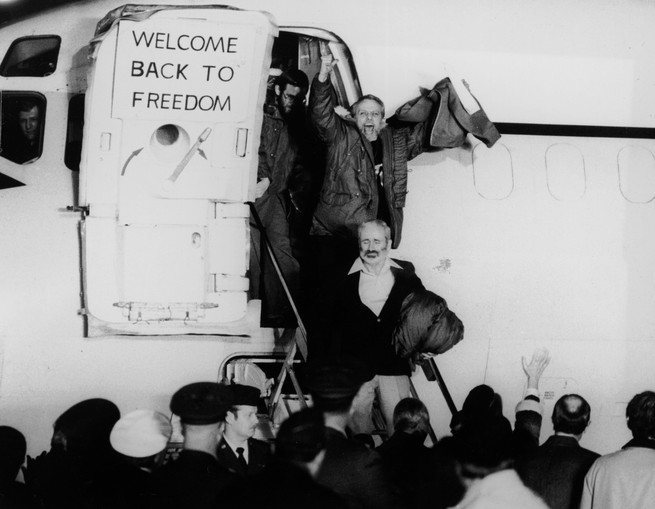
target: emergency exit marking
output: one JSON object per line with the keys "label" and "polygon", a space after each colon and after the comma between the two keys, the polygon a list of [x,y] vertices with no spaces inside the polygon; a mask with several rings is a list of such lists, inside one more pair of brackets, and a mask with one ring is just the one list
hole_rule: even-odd
{"label": "emergency exit marking", "polygon": [[222,117],[212,117],[212,121],[236,121],[244,117],[248,103],[249,77],[256,33],[252,26],[185,20],[184,24],[170,20],[157,20],[157,22],[122,22],[119,29],[115,79],[113,113],[120,118],[163,118],[173,112],[191,120],[207,120],[206,114],[218,114]]}

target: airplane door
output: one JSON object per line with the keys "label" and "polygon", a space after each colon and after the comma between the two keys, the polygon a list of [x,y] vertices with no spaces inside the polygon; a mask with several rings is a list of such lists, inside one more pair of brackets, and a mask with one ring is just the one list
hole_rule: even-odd
{"label": "airplane door", "polygon": [[249,210],[245,202],[253,199],[262,115],[272,44],[278,28],[267,13],[220,7],[184,8],[127,6],[114,11],[99,23],[96,38],[92,41],[93,57],[86,100],[84,138],[80,174],[80,204],[88,209],[82,224],[84,295],[89,336],[112,334],[245,334],[258,326],[259,314],[248,307],[248,288]]}

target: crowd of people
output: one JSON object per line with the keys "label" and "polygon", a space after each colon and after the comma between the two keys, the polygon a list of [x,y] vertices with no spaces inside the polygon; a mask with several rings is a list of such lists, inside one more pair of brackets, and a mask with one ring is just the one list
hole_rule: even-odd
{"label": "crowd of people", "polygon": [[[655,392],[647,391],[635,395],[626,408],[627,425],[635,437],[617,452],[601,456],[578,445],[590,421],[591,408],[583,397],[574,393],[562,396],[554,405],[552,416],[554,434],[539,446],[542,411],[538,385],[550,356],[540,351],[522,365],[527,376],[526,394],[516,407],[514,427],[503,414],[501,397],[485,384],[472,389],[451,422],[451,434],[426,447],[430,423],[429,413],[420,399],[403,398],[393,410],[394,432],[385,440],[374,440],[356,428],[355,409],[366,390],[366,366],[353,357],[335,357],[307,365],[306,382],[312,406],[287,416],[271,442],[254,438],[259,424],[258,411],[263,405],[260,389],[236,383],[197,382],[182,387],[171,397],[169,414],[139,408],[121,416],[117,405],[105,399],[86,399],[69,408],[55,421],[50,450],[25,462],[26,440],[16,428],[0,426],[0,507],[9,509],[182,507],[196,509],[227,507],[288,509],[312,507],[341,509],[385,508],[623,509],[652,507],[655,500]],[[180,448],[171,448],[171,414],[180,418],[183,440]],[[21,465],[24,482],[16,481]]]}

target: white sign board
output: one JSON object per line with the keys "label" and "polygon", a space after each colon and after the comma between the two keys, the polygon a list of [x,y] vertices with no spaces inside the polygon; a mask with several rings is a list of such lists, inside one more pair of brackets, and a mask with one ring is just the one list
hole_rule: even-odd
{"label": "white sign board", "polygon": [[246,119],[250,100],[249,93],[256,28],[248,25],[189,20],[180,21],[162,19],[138,22],[120,21],[115,66],[112,117],[126,119],[169,119],[220,122],[237,122]]}

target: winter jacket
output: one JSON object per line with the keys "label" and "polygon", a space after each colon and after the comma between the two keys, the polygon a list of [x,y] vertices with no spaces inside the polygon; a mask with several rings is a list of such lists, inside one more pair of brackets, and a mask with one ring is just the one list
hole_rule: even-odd
{"label": "winter jacket", "polygon": [[[320,138],[327,144],[327,157],[325,175],[318,202],[314,215],[311,233],[315,235],[331,235],[356,238],[358,224],[377,218],[379,197],[374,167],[374,158],[371,144],[361,133],[354,122],[340,117],[334,110],[336,103],[332,86],[329,80],[323,83],[314,78],[310,103],[311,117]],[[397,127],[385,127],[380,133],[383,149],[383,185],[391,219],[390,224],[393,248],[397,248],[401,240],[403,213],[407,191],[407,162],[422,152],[425,122]]]}

